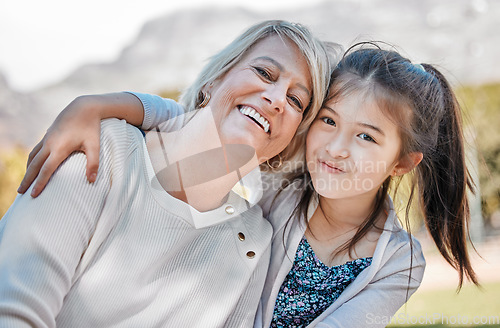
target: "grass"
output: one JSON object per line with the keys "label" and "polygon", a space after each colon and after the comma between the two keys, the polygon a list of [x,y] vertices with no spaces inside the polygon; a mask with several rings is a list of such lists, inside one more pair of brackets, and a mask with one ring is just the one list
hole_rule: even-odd
{"label": "grass", "polygon": [[[477,325],[471,325],[451,324],[444,324],[438,323],[440,324],[419,325],[414,325],[414,327],[438,328],[449,328],[447,327],[460,328],[499,328],[500,326],[497,324],[490,325],[486,324],[482,325],[481,324]],[[405,328],[410,327],[407,325],[403,326],[391,325],[387,327],[396,328]]]}
{"label": "grass", "polygon": [[445,327],[456,328],[469,327],[500,327],[500,282],[484,284],[479,288],[468,285],[462,288],[459,294],[453,289],[426,291],[418,292],[414,294],[407,304],[398,311],[388,327]]}

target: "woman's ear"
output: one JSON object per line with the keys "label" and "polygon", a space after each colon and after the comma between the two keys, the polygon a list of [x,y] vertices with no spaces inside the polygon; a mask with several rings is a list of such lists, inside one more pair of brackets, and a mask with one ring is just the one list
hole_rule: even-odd
{"label": "woman's ear", "polygon": [[204,92],[211,92],[214,87],[215,81],[213,81],[205,85],[202,89]]}
{"label": "woman's ear", "polygon": [[400,159],[395,166],[391,175],[394,176],[400,176],[405,174],[411,171],[412,170],[422,161],[423,157],[423,153],[419,152],[412,152],[407,154]]}
{"label": "woman's ear", "polygon": [[211,98],[211,91],[213,87],[213,82],[210,82],[210,83],[204,86],[201,90],[199,97],[199,102],[198,106],[199,108],[203,108],[207,106]]}

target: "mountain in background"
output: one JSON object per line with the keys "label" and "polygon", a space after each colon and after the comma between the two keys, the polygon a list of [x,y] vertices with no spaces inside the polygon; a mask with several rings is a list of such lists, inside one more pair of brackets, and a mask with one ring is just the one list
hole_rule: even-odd
{"label": "mountain in background", "polygon": [[297,10],[284,10],[258,13],[238,8],[226,8],[208,7],[174,13],[151,21],[145,24],[139,34],[114,62],[87,64],[74,71],[60,82],[28,94],[20,93],[10,89],[5,79],[0,76],[0,148],[19,144],[32,148],[60,111],[73,99],[79,95],[129,90],[154,93],[182,89],[193,80],[209,56],[217,52],[250,25],[265,19],[283,19],[299,22],[309,27],[321,39],[340,43],[345,47],[362,40],[380,40],[396,45],[398,50],[414,61],[437,64],[455,84],[480,84],[500,80],[500,67],[497,63],[500,48],[500,2],[483,0],[406,0],[336,0]]}

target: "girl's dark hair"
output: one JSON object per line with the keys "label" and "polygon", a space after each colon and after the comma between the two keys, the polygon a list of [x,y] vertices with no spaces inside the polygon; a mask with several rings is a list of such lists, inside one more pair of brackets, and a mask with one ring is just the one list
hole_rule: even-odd
{"label": "girl's dark hair", "polygon": [[[412,203],[420,204],[426,226],[439,250],[447,262],[459,272],[459,288],[463,285],[464,276],[474,283],[479,284],[470,262],[467,249],[469,212],[467,189],[473,190],[473,184],[465,163],[464,139],[462,130],[461,109],[448,82],[438,70],[429,64],[414,64],[394,51],[380,49],[376,43],[362,43],[349,48],[332,73],[330,89],[325,102],[331,102],[353,93],[373,95],[379,106],[399,126],[402,145],[400,152],[400,158],[412,152],[420,152],[424,155],[421,163],[409,174],[411,180],[405,220],[409,229],[409,209]],[[374,225],[375,220],[384,209],[384,203],[390,188],[391,177],[389,177],[380,188],[373,211],[364,221],[351,241],[336,251],[352,250],[354,246]],[[285,181],[298,182],[304,188],[301,198],[292,215],[305,219],[310,197],[319,197],[314,191],[309,173],[304,170],[297,170],[286,177]],[[398,178],[395,182],[395,193],[402,179]],[[418,202],[412,202],[415,197]]]}

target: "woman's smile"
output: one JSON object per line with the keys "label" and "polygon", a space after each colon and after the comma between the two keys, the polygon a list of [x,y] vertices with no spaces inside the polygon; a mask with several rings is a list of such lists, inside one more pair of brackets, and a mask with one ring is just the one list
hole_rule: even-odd
{"label": "woman's smile", "polygon": [[265,133],[270,134],[271,132],[270,127],[271,125],[269,121],[262,113],[262,111],[251,106],[245,105],[237,106],[240,113],[249,118],[259,126]]}
{"label": "woman's smile", "polygon": [[282,151],[290,142],[295,134],[302,119],[303,112],[309,103],[312,96],[311,79],[306,60],[296,45],[290,41],[276,36],[269,36],[256,43],[242,58],[237,64],[222,77],[209,86],[206,91],[211,93],[211,99],[207,107],[211,107],[221,140],[223,144],[245,144],[254,148],[261,163],[273,157]]}

